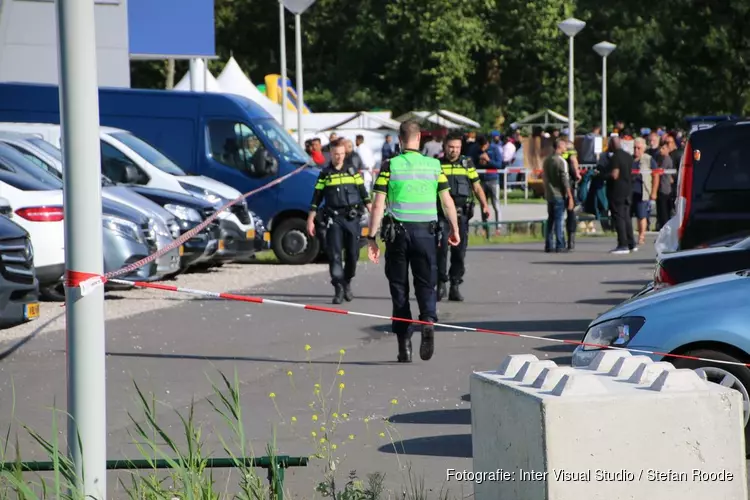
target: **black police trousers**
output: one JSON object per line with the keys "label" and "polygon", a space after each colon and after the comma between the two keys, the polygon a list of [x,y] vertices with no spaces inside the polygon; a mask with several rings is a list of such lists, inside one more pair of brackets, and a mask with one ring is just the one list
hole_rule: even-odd
{"label": "black police trousers", "polygon": [[[401,223],[404,229],[398,228],[394,242],[386,242],[385,263],[385,271],[389,284],[393,307],[392,312],[393,317],[412,319],[409,296],[409,267],[411,266],[414,288],[419,310],[419,321],[437,322],[437,296],[436,292],[437,280],[437,236],[430,228],[430,223]],[[392,332],[398,335],[405,335],[408,331],[409,323],[395,320],[392,323]]]}
{"label": "black police trousers", "polygon": [[[460,242],[458,246],[453,247],[448,244],[448,239],[450,235],[450,222],[444,218],[440,219],[442,230],[441,238],[437,252],[438,281],[445,283],[449,282],[459,285],[463,282],[463,277],[465,273],[465,256],[468,245],[469,225],[469,217],[466,215],[459,215],[458,219]],[[450,251],[450,269],[448,269],[448,254]]]}
{"label": "black police trousers", "polygon": [[[359,245],[360,231],[359,219],[348,220],[343,216],[338,215],[333,217],[330,225],[326,230],[325,241],[331,279],[334,286],[348,283],[354,278],[360,251]],[[342,260],[342,251],[344,255]]]}

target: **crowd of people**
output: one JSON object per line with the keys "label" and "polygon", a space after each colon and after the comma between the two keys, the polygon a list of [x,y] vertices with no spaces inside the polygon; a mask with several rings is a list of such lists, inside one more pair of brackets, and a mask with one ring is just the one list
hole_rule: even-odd
{"label": "crowd of people", "polygon": [[[614,228],[617,235],[617,244],[611,253],[624,254],[634,252],[645,243],[646,233],[651,227],[651,217],[655,216],[655,230],[661,229],[673,215],[677,193],[677,174],[683,153],[685,133],[681,131],[668,132],[663,129],[643,130],[635,137],[620,125],[615,128],[602,152],[597,155],[595,146],[597,138],[601,138],[601,129],[596,127],[584,137],[580,148],[581,152],[576,162],[569,162],[563,158],[561,151],[570,150],[569,140],[564,136],[552,137],[556,150],[545,159],[544,175],[545,191],[548,204],[548,237],[545,249],[549,250],[553,234],[560,234],[559,229],[563,224],[559,209],[560,203],[570,203],[560,193],[569,187],[575,204],[581,204],[583,212],[591,214],[602,223],[604,229]],[[626,141],[632,141],[632,154],[623,147]],[[577,164],[591,166],[585,169],[579,169]],[[558,240],[556,250],[564,246]],[[633,228],[633,219],[638,222]]]}

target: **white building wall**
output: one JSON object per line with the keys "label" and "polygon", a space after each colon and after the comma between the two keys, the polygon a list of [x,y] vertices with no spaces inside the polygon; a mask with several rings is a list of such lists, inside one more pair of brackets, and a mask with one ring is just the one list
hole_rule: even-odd
{"label": "white building wall", "polygon": [[[59,84],[56,9],[55,0],[0,0],[0,81],[55,84]],[[95,0],[98,80],[98,85],[105,87],[130,87],[130,75],[127,0]]]}

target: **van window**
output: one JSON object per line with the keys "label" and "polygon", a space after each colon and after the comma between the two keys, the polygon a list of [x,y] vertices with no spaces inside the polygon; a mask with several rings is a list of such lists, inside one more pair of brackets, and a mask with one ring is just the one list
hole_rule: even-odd
{"label": "van window", "polygon": [[705,189],[707,192],[718,191],[727,191],[750,190],[750,147],[743,142],[736,141],[720,151],[712,166],[712,169],[706,182]]}
{"label": "van window", "polygon": [[150,144],[128,132],[117,132],[110,135],[124,144],[131,149],[149,163],[165,173],[176,176],[187,176],[183,170],[157,149]]}
{"label": "van window", "polygon": [[306,163],[312,163],[312,160],[299,145],[288,132],[281,127],[278,122],[272,119],[260,120],[256,123],[259,130],[266,136],[268,140],[286,161],[303,164]]}
{"label": "van window", "polygon": [[252,171],[251,167],[254,155],[264,149],[263,144],[247,125],[225,120],[215,120],[208,124],[211,153],[213,159],[234,169],[247,173]]}
{"label": "van window", "polygon": [[148,183],[150,179],[134,162],[115,147],[102,140],[100,141],[101,147],[101,173],[115,183],[128,183],[127,170],[135,169],[137,173],[138,179],[135,183],[144,185]]}

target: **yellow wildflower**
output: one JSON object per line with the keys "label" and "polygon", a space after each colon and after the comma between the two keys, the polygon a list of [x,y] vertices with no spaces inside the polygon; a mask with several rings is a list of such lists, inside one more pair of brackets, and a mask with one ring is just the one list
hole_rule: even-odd
{"label": "yellow wildflower", "polygon": [[380,432],[379,435],[382,439],[383,438],[385,437],[385,433],[384,432]]}
{"label": "yellow wildflower", "polygon": [[339,355],[344,355],[346,351],[342,348],[343,349],[340,349],[339,353],[341,354]]}
{"label": "yellow wildflower", "polygon": [[317,435],[318,434],[314,431],[312,431],[311,434],[312,437],[316,437]]}
{"label": "yellow wildflower", "polygon": [[349,437],[350,440],[354,440],[355,439],[355,435],[354,434],[350,434]]}
{"label": "yellow wildflower", "polygon": [[292,422],[296,422],[297,420],[298,419],[294,416],[292,416],[291,419]]}
{"label": "yellow wildflower", "polygon": [[345,388],[345,384],[343,382],[339,384],[339,389],[343,390]]}
{"label": "yellow wildflower", "polygon": [[398,400],[394,398],[394,399],[391,400],[391,404],[393,405],[397,405],[398,404]]}
{"label": "yellow wildflower", "polygon": [[343,413],[342,416],[344,419],[348,419],[349,417],[348,413]]}
{"label": "yellow wildflower", "polygon": [[325,426],[321,426],[320,428],[321,432],[326,432],[326,430]]}
{"label": "yellow wildflower", "polygon": [[345,373],[343,369],[339,369],[337,373],[339,376],[343,376]]}
{"label": "yellow wildflower", "polygon": [[339,417],[338,413],[333,413],[332,416],[334,418],[339,418]]}
{"label": "yellow wildflower", "polygon": [[326,442],[326,439],[324,438],[320,438],[320,443],[322,444]]}
{"label": "yellow wildflower", "polygon": [[311,346],[308,344],[306,344],[304,348],[306,350],[304,351],[308,351],[311,350]]}
{"label": "yellow wildflower", "polygon": [[367,424],[369,422],[369,418],[366,417],[364,420],[364,423]]}
{"label": "yellow wildflower", "polygon": [[313,416],[312,414],[312,419],[313,421],[317,421],[318,420],[318,416],[314,414]]}
{"label": "yellow wildflower", "polygon": [[321,388],[319,387],[321,387],[319,383],[315,383],[317,384],[314,384],[314,388],[319,389]]}
{"label": "yellow wildflower", "polygon": [[276,394],[273,392],[272,391],[269,395],[270,398],[272,399],[276,397]]}
{"label": "yellow wildflower", "polygon": [[293,374],[293,373],[290,369],[287,373],[287,375],[291,377]]}
{"label": "yellow wildflower", "polygon": [[331,446],[332,450],[336,450],[337,449],[337,445],[336,444],[332,444]]}

